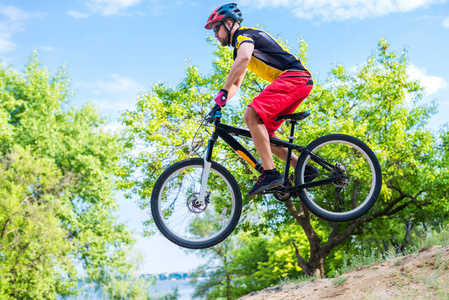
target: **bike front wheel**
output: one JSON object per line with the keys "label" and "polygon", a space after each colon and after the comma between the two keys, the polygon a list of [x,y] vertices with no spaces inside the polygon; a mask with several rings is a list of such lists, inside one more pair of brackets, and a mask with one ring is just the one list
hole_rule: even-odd
{"label": "bike front wheel", "polygon": [[204,204],[199,199],[202,177],[204,170],[204,159],[194,158],[177,162],[166,169],[157,181],[154,187],[151,198],[151,207],[152,215],[156,225],[163,235],[174,243],[185,248],[198,249],[206,248],[216,245],[228,237],[235,228],[240,218],[242,207],[242,201],[240,189],[235,179],[228,170],[216,162],[212,162],[208,178]]}
{"label": "bike front wheel", "polygon": [[[316,182],[338,176],[337,180],[324,185],[320,185],[303,189],[298,192],[301,201],[313,214],[328,221],[341,222],[349,221],[358,218],[367,212],[375,203],[381,191],[382,179],[381,167],[374,153],[365,143],[354,137],[341,134],[331,134],[316,139],[308,145],[307,149],[319,158],[314,157],[308,153],[304,152],[300,155],[295,171],[296,177],[295,181],[297,185],[309,182]],[[334,167],[322,163],[322,159],[330,164]]]}

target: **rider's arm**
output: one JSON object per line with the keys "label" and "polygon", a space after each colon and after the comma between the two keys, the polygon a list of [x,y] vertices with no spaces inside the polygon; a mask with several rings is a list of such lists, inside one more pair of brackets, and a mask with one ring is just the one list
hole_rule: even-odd
{"label": "rider's arm", "polygon": [[244,43],[240,45],[237,54],[237,56],[232,66],[229,74],[223,88],[228,91],[228,99],[232,98],[235,94],[240,86],[246,73],[246,69],[251,59],[252,54],[254,50],[254,44],[250,43]]}

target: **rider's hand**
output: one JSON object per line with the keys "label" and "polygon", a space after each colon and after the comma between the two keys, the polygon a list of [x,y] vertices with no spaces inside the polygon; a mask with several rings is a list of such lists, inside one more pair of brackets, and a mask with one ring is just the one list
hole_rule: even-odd
{"label": "rider's hand", "polygon": [[227,99],[228,95],[228,91],[224,89],[221,89],[220,91],[214,99],[218,106],[219,105],[221,107],[225,106]]}

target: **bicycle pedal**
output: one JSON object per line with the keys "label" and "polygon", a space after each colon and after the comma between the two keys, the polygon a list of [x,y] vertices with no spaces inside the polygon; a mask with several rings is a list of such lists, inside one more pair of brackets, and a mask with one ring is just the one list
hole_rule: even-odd
{"label": "bicycle pedal", "polygon": [[272,187],[263,191],[262,193],[266,194],[270,194],[276,192],[286,192],[284,191],[279,190],[282,188],[287,188],[287,186],[285,186],[282,184],[274,187]]}

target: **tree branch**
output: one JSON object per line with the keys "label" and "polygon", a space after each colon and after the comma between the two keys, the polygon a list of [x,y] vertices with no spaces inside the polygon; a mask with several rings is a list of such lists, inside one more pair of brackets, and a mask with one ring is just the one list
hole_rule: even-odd
{"label": "tree branch", "polygon": [[6,228],[8,224],[11,220],[9,217],[4,224],[2,229],[2,233],[1,235],[2,241],[5,237],[6,233]]}
{"label": "tree branch", "polygon": [[328,240],[330,240],[334,238],[338,235],[340,229],[340,225],[339,227],[338,223],[333,222],[329,222],[329,224],[332,229],[331,233],[329,235]]}
{"label": "tree branch", "polygon": [[292,243],[295,249],[295,254],[297,258],[297,264],[304,272],[307,276],[312,276],[313,274],[313,272],[308,264],[304,259],[300,253],[295,243],[294,242]]}

